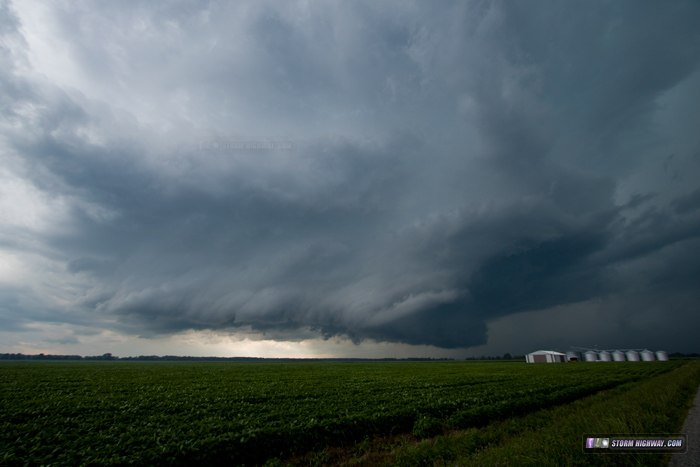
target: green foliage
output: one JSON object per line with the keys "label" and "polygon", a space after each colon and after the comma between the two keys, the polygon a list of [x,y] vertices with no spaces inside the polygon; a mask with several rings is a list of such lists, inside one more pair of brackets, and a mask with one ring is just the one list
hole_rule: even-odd
{"label": "green foliage", "polygon": [[523,416],[510,418],[479,429],[471,429],[436,438],[434,442],[402,447],[389,455],[384,454],[379,462],[369,458],[365,465],[417,466],[422,465],[451,467],[472,465],[565,466],[597,465],[604,466],[667,466],[670,456],[656,453],[594,454],[584,453],[581,445],[583,433],[680,433],[688,409],[700,383],[700,363],[691,363],[679,369],[649,379],[623,385],[571,403],[533,412]]}
{"label": "green foliage", "polygon": [[268,459],[264,465],[264,467],[283,467],[284,465],[280,459],[275,457],[275,458]]}
{"label": "green foliage", "polygon": [[427,424],[421,436],[432,436],[429,424],[418,417],[462,427],[475,426],[569,401],[628,382],[643,379],[681,365],[674,362],[643,362],[567,365],[530,365],[523,363],[410,362],[365,363],[341,362],[251,362],[235,363],[97,362],[2,362],[0,366],[0,465],[262,465],[269,459],[352,443],[370,436],[409,433],[423,422]]}
{"label": "green foliage", "polygon": [[421,438],[430,438],[442,433],[443,429],[441,421],[436,418],[429,416],[420,416],[416,421],[413,428],[412,433],[415,436]]}

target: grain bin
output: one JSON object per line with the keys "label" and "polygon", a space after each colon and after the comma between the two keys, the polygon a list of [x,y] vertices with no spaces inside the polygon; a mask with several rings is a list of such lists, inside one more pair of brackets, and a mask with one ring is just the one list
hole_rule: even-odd
{"label": "grain bin", "polygon": [[668,361],[668,356],[666,352],[661,350],[656,352],[656,358],[660,361]]}
{"label": "grain bin", "polygon": [[591,350],[585,352],[585,360],[588,362],[593,362],[597,361],[598,355],[599,354],[595,351]]}
{"label": "grain bin", "polygon": [[612,354],[613,360],[617,362],[625,361],[626,359],[625,354],[623,351],[619,350],[615,350]]}
{"label": "grain bin", "polygon": [[581,353],[577,351],[568,351],[567,354],[567,360],[570,362],[579,362],[583,361],[583,359]]}
{"label": "grain bin", "polygon": [[629,361],[633,361],[637,362],[640,361],[640,357],[638,352],[634,350],[629,350],[626,354],[628,362]]}
{"label": "grain bin", "polygon": [[611,356],[610,352],[603,350],[598,353],[599,361],[608,362],[612,361],[611,360]]}
{"label": "grain bin", "polygon": [[643,361],[654,361],[655,359],[654,353],[651,351],[644,349],[640,354]]}

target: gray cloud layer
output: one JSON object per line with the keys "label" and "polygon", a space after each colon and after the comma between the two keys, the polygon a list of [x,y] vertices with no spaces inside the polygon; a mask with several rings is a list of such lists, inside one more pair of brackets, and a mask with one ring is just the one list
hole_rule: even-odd
{"label": "gray cloud layer", "polygon": [[[487,343],[486,323],[517,313],[618,296],[685,297],[661,312],[679,318],[678,326],[697,324],[700,272],[697,244],[700,236],[700,139],[691,130],[700,126],[698,65],[700,61],[699,3],[638,1],[590,4],[553,2],[478,2],[443,4],[438,9],[423,3],[344,4],[272,2],[147,5],[15,5],[3,2],[1,68],[3,220],[0,247],[24,265],[23,283],[0,281],[0,321],[19,330],[31,322],[73,323],[151,337],[191,329],[265,333],[275,339],[298,340],[315,335],[464,348]],[[266,141],[293,141],[295,147],[268,152],[213,148],[212,142]]]}

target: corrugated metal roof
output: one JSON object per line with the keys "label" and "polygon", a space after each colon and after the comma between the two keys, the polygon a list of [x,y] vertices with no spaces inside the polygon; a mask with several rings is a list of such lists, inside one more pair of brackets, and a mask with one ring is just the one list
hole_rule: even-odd
{"label": "corrugated metal roof", "polygon": [[557,351],[545,350],[537,350],[539,351],[532,352],[527,355],[543,354],[558,355],[566,356],[566,354]]}

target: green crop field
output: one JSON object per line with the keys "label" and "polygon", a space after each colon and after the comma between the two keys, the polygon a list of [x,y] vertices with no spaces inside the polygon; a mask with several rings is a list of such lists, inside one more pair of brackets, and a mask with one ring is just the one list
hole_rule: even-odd
{"label": "green crop field", "polygon": [[345,362],[264,361],[215,363],[157,362],[0,362],[0,465],[262,465],[272,459],[286,459],[330,446],[343,447],[371,437],[411,434],[419,439],[441,434],[445,429],[470,429],[566,403],[627,383],[643,381],[686,364],[682,361],[533,365],[516,362],[473,363],[467,362]]}

